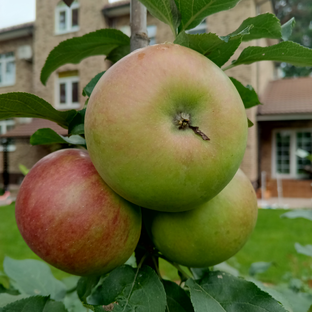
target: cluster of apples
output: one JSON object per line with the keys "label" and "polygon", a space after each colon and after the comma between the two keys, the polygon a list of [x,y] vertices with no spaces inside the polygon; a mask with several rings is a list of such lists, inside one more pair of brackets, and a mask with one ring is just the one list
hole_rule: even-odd
{"label": "cluster of apples", "polygon": [[45,157],[34,166],[23,181],[16,201],[16,217],[18,226],[23,237],[32,250],[43,259],[54,266],[67,272],[78,275],[103,274],[124,263],[132,255],[140,237],[142,221],[156,247],[169,260],[190,267],[206,267],[222,262],[232,256],[245,244],[255,225],[257,217],[257,203],[255,193],[249,180],[239,169],[246,147],[248,126],[244,105],[235,87],[221,69],[202,55],[190,49],[174,44],[159,44],[135,51],[119,61],[104,74],[92,92],[86,112],[85,125],[85,134],[88,150],[70,149],[58,151]]}

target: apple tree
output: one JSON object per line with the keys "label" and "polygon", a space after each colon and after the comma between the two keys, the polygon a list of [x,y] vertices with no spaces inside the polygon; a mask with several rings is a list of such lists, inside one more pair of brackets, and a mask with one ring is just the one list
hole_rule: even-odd
{"label": "apple tree", "polygon": [[[41,82],[45,85],[51,73],[66,63],[76,64],[88,57],[103,55],[114,64],[105,72],[98,73],[85,87],[82,95],[89,97],[83,110],[58,111],[44,100],[32,94],[17,92],[0,95],[0,118],[29,117],[51,120],[69,131],[66,138],[47,128],[36,131],[30,139],[30,144],[68,143],[80,148],[50,154],[38,162],[25,177],[16,204],[16,217],[21,234],[32,250],[48,263],[78,276],[62,282],[55,279],[45,263],[32,260],[19,261],[8,258],[4,261],[4,274],[0,275],[0,311],[62,312],[69,311],[140,311],[144,312],[267,311],[282,312],[288,309],[283,303],[281,297],[252,282],[221,271],[213,270],[213,266],[233,256],[246,242],[255,225],[257,214],[257,204],[254,191],[246,176],[238,170],[246,145],[248,126],[252,126],[244,111],[261,103],[254,89],[225,74],[226,70],[241,65],[262,61],[277,61],[299,66],[312,66],[312,50],[289,40],[294,24],[292,19],[282,25],[273,14],[267,13],[248,18],[236,29],[226,36],[209,33],[194,35],[186,33],[208,16],[234,7],[240,0],[131,0],[131,39],[117,29],[103,29],[62,42],[49,53],[41,73]],[[174,36],[174,42],[149,47],[146,32],[146,10],[169,26]],[[250,41],[262,38],[280,39],[280,43],[267,47],[250,46],[243,50],[237,59],[226,65],[242,42]],[[181,279],[179,283],[165,279],[159,271],[159,257],[175,266]],[[53,174],[53,167],[63,168],[64,176],[59,178]],[[151,79],[158,88],[155,93],[148,83]],[[139,61],[145,66],[143,71],[136,68]]]}

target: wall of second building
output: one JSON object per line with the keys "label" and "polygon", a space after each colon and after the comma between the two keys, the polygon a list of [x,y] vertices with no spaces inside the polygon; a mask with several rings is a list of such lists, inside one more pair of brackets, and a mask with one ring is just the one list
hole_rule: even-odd
{"label": "wall of second building", "polygon": [[0,87],[0,93],[16,92],[16,91],[32,93],[33,91],[32,81],[33,67],[33,62],[24,60],[23,59],[19,59],[18,54],[18,48],[22,46],[31,46],[33,50],[33,39],[32,35],[27,37],[24,37],[0,42],[0,54],[12,52],[14,53],[15,61],[15,81],[14,85]]}
{"label": "wall of second building", "polygon": [[38,0],[36,3],[36,23],[34,39],[34,47],[35,57],[33,81],[34,89],[34,93],[54,105],[56,101],[56,81],[58,77],[58,73],[69,71],[78,70],[79,74],[79,101],[82,106],[86,99],[81,96],[82,91],[85,86],[95,75],[104,70],[107,69],[108,63],[104,61],[104,56],[97,56],[84,59],[81,63],[76,65],[72,64],[68,64],[61,67],[49,77],[46,86],[43,86],[40,81],[40,76],[41,70],[50,51],[61,42],[67,39],[74,37],[81,36],[90,32],[107,27],[106,23],[101,11],[104,5],[108,3],[108,0],[95,0],[91,1],[85,0],[79,0],[79,30],[62,34],[56,34],[55,29],[55,10],[59,0],[46,1]]}

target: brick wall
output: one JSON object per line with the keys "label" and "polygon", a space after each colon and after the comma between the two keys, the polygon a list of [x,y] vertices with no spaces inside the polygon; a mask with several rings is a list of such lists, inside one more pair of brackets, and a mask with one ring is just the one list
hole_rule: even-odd
{"label": "brick wall", "polygon": [[32,86],[32,81],[31,77],[32,77],[33,64],[25,60],[21,60],[18,58],[17,51],[18,47],[25,45],[33,46],[33,40],[32,36],[21,38],[12,40],[2,41],[0,44],[0,54],[5,53],[14,52],[15,57],[16,71],[16,77],[14,86],[0,87],[0,93],[17,92],[15,91],[27,92],[31,93],[33,89]]}

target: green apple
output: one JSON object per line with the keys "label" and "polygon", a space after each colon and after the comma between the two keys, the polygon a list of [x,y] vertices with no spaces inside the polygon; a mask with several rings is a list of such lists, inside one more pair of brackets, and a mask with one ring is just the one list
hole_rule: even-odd
{"label": "green apple", "polygon": [[228,259],[237,253],[246,243],[256,224],[257,216],[258,212],[256,196],[252,185],[249,180],[240,169],[230,183],[216,196],[211,200],[199,206],[192,210],[178,213],[173,213],[153,211],[147,209],[143,210],[143,219],[154,243],[157,248],[167,259],[185,266],[192,267],[208,267],[222,262]]}
{"label": "green apple", "polygon": [[114,65],[102,76],[92,93],[87,107],[85,121],[85,136],[91,159],[102,178],[113,190],[126,199],[140,206],[161,211],[185,211],[212,198],[220,192],[234,176],[243,158],[247,140],[247,119],[243,103],[235,87],[223,71],[207,58],[195,51],[175,44],[159,44],[138,50],[125,57]]}
{"label": "green apple", "polygon": [[50,264],[66,272],[77,275],[98,275],[106,273],[127,261],[136,247],[141,233],[141,209],[120,197],[107,186],[98,174],[91,161],[87,151],[75,149],[67,149],[55,152],[43,158],[32,168],[23,181],[17,197],[16,206],[16,221],[22,236],[28,245],[37,255]]}

